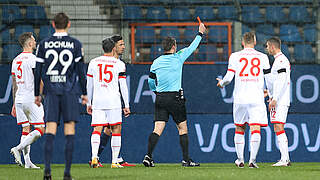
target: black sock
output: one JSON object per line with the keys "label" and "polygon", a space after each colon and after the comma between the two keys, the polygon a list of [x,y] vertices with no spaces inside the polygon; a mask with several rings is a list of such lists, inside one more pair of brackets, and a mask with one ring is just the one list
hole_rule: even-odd
{"label": "black sock", "polygon": [[152,154],[155,147],[157,143],[160,136],[159,135],[155,133],[151,133],[149,137],[148,144],[148,150],[147,155],[152,158]]}
{"label": "black sock", "polygon": [[65,168],[64,175],[66,176],[70,176],[70,172],[72,161],[72,157],[74,145],[74,135],[66,135],[65,138]]}
{"label": "black sock", "polygon": [[100,143],[98,153],[98,157],[100,157],[100,156],[107,144],[109,139],[110,139],[110,136],[106,134],[105,135],[104,131],[100,137]]}
{"label": "black sock", "polygon": [[182,134],[184,135],[180,135],[180,144],[182,149],[183,159],[183,160],[188,161],[189,159],[188,144],[188,134]]}
{"label": "black sock", "polygon": [[51,174],[51,167],[50,167],[53,151],[53,144],[55,136],[56,135],[50,134],[45,134],[45,138],[44,151],[44,162],[45,168],[44,170],[45,174]]}

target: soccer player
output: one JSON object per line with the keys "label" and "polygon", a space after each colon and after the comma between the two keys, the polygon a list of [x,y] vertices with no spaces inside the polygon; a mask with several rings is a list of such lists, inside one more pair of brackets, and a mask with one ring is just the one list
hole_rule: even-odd
{"label": "soccer player", "polygon": [[281,41],[278,37],[273,37],[268,39],[266,43],[266,47],[269,54],[274,56],[275,60],[272,66],[271,71],[271,76],[270,85],[268,86],[269,90],[269,95],[270,101],[269,106],[270,116],[270,120],[274,125],[274,130],[277,136],[277,139],[281,155],[281,159],[276,163],[272,166],[291,166],[288,149],[288,140],[284,129],[284,125],[286,122],[287,115],[290,104],[290,71],[291,73],[290,63],[286,56],[282,53],[280,48],[281,46]]}
{"label": "soccer player", "polygon": [[235,162],[236,166],[243,168],[244,166],[244,154],[245,141],[244,136],[246,124],[249,124],[251,133],[250,146],[251,151],[250,153],[249,168],[258,168],[256,162],[256,158],[259,148],[261,139],[260,132],[261,126],[267,126],[268,124],[266,108],[264,101],[264,74],[268,74],[270,70],[269,61],[267,55],[264,54],[255,50],[256,40],[255,34],[251,32],[248,32],[243,35],[242,40],[243,50],[230,54],[227,73],[222,80],[217,78],[218,81],[217,86],[222,88],[231,82],[235,75],[235,85],[233,95],[234,100],[233,109],[233,113],[234,123],[236,127],[234,139],[235,146],[238,158]]}
{"label": "soccer player", "polygon": [[[31,32],[27,32],[19,35],[19,42],[23,49],[23,52],[18,55],[12,62],[13,94],[13,100],[12,115],[17,118],[17,124],[22,126],[22,134],[19,145],[11,149],[11,152],[14,156],[17,163],[21,166],[23,165],[21,161],[21,152],[23,152],[25,164],[25,168],[30,168],[41,169],[33,164],[30,159],[30,145],[43,135],[44,129],[44,123],[43,119],[44,113],[42,103],[38,107],[34,102],[34,96],[32,96],[34,93],[34,77],[33,70],[36,65],[36,56],[32,54],[36,47],[36,42]],[[31,132],[31,125],[33,125],[35,129]]]}
{"label": "soccer player", "polygon": [[[57,129],[57,127],[60,123],[60,118],[61,116],[64,122],[65,146],[65,163],[64,178],[65,180],[72,179],[70,172],[72,161],[72,157],[74,144],[75,124],[78,120],[79,116],[79,97],[78,93],[75,89],[77,88],[77,83],[79,83],[82,91],[81,94],[82,104],[85,104],[87,100],[86,91],[85,72],[81,69],[83,58],[83,52],[81,43],[76,39],[69,36],[67,33],[70,26],[70,22],[68,17],[64,12],[56,14],[52,23],[55,30],[53,36],[46,38],[40,42],[37,48],[37,53],[38,61],[36,65],[35,82],[35,94],[36,98],[35,102],[39,105],[41,101],[41,97],[39,93],[39,84],[41,77],[44,83],[44,92],[45,96],[44,101],[45,113],[46,129],[45,133],[44,160],[45,167],[44,172],[44,179],[51,179],[51,166],[50,168],[53,150],[53,144]],[[76,80],[78,76],[79,81]]]}
{"label": "soccer player", "polygon": [[[103,131],[100,137],[100,143],[98,153],[98,167],[102,167],[104,166],[100,163],[99,158],[109,140],[111,136],[111,130],[110,126],[105,126]],[[110,38],[115,42],[115,47],[114,56],[115,58],[120,59],[120,57],[123,53],[125,48],[125,45],[122,36],[118,35],[114,35]],[[133,164],[131,164],[127,163],[129,162],[124,161],[122,157],[120,156],[121,152],[120,152],[118,160],[119,164],[123,166],[137,166]],[[91,161],[90,159],[89,164],[91,167]]]}
{"label": "soccer player", "polygon": [[[104,55],[93,59],[89,63],[87,75],[88,76],[87,83],[88,100],[87,109],[88,114],[92,114],[92,122],[91,124],[94,128],[91,138],[92,156],[91,165],[94,169],[98,167],[98,151],[100,143],[100,137],[103,127],[110,125],[112,134],[111,140],[112,158],[111,168],[122,168],[118,161],[118,158],[121,146],[121,129],[122,119],[121,100],[120,91],[122,95],[125,107],[123,109],[125,117],[128,117],[130,113],[129,105],[128,90],[126,82],[126,71],[125,64],[119,59],[114,57],[115,51],[115,43],[111,38],[107,38],[102,41],[102,47],[104,51]],[[119,85],[121,87],[119,92]]]}
{"label": "soccer player", "polygon": [[152,154],[160,136],[162,133],[168,120],[170,115],[172,116],[175,123],[176,123],[180,138],[180,143],[182,150],[183,159],[182,162],[182,166],[189,167],[200,166],[200,164],[193,161],[189,156],[187,119],[186,114],[185,99],[181,88],[182,78],[182,70],[184,61],[195,51],[199,44],[206,29],[203,23],[200,23],[199,27],[199,31],[192,43],[188,47],[181,50],[176,53],[177,46],[176,41],[173,37],[166,37],[162,43],[164,51],[164,54],[154,60],[151,66],[148,82],[151,90],[156,93],[154,125],[154,131],[149,135],[148,146],[148,150],[143,160],[143,164],[147,167],[155,167],[154,162],[152,158]]}

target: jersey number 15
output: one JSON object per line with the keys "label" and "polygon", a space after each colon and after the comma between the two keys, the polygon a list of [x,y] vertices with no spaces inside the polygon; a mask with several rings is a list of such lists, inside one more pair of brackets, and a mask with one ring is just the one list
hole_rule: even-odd
{"label": "jersey number 15", "polygon": [[[99,72],[99,82],[102,82],[102,78],[104,82],[109,83],[111,82],[113,78],[113,74],[112,71],[108,70],[108,66],[109,68],[113,68],[113,65],[111,65],[105,64],[104,67],[104,71],[102,71],[103,64],[98,64]],[[102,77],[102,73],[105,74],[104,78]],[[109,77],[108,80],[106,77],[108,76],[106,76],[108,73]]]}

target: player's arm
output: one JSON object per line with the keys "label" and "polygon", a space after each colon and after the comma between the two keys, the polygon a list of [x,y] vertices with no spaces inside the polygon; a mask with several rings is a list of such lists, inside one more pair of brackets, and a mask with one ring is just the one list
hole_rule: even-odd
{"label": "player's arm", "polygon": [[12,90],[13,104],[11,112],[11,115],[14,117],[16,117],[15,102],[16,90],[17,92],[18,87],[17,87],[15,74],[16,73],[12,72]]}
{"label": "player's arm", "polygon": [[229,56],[229,61],[228,68],[227,72],[223,78],[224,79],[216,78],[217,82],[218,80],[217,86],[221,88],[222,88],[230,83],[233,79],[236,72],[235,69],[235,58],[236,58],[234,54],[231,54],[230,58]]}
{"label": "player's arm", "polygon": [[[90,115],[92,113],[90,112],[89,112],[92,105],[92,101],[94,88],[93,73],[93,71],[91,67],[92,65],[92,63],[89,63],[87,74],[86,90],[87,92],[87,110]],[[89,106],[89,111],[88,109]]]}
{"label": "player's arm", "polygon": [[129,102],[129,97],[127,84],[126,79],[126,72],[120,72],[119,75],[119,81],[120,89],[123,101],[125,106],[123,110],[124,112],[125,117],[128,117],[129,116],[131,112],[130,113]]}
{"label": "player's arm", "polygon": [[196,49],[199,45],[203,35],[205,33],[206,29],[203,23],[202,22],[199,26],[199,31],[195,38],[189,46],[189,47],[183,49],[177,52],[177,54],[179,54],[181,58],[180,59],[184,62]]}
{"label": "player's arm", "polygon": [[156,92],[156,74],[152,72],[150,72],[149,75],[148,81],[149,87],[151,91]]}
{"label": "player's arm", "polygon": [[41,104],[41,98],[40,93],[41,79],[42,69],[44,62],[44,58],[45,58],[44,54],[44,50],[43,45],[41,42],[37,47],[36,53],[37,59],[36,59],[34,67],[31,68],[33,68],[34,80],[34,86],[35,104],[37,104],[39,107]]}
{"label": "player's arm", "polygon": [[263,67],[262,66],[265,81],[266,83],[267,90],[263,92],[268,95],[271,100],[272,98],[273,87],[272,78],[273,80],[271,70],[268,57],[266,56],[265,55],[265,59]]}

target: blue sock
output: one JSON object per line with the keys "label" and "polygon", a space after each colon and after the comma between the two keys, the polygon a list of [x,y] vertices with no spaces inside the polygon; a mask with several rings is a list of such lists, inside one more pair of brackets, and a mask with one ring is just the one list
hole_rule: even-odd
{"label": "blue sock", "polygon": [[74,135],[66,135],[65,138],[65,168],[64,175],[69,176],[70,176],[70,172],[72,161],[72,157],[74,145]]}
{"label": "blue sock", "polygon": [[51,167],[50,167],[53,151],[53,144],[55,136],[56,135],[50,134],[45,134],[45,138],[44,151],[44,157],[45,171],[44,169],[45,174],[51,174]]}
{"label": "blue sock", "polygon": [[110,136],[106,134],[105,135],[104,131],[100,137],[100,143],[98,153],[98,157],[100,157],[100,156],[107,144],[109,139],[110,139]]}

